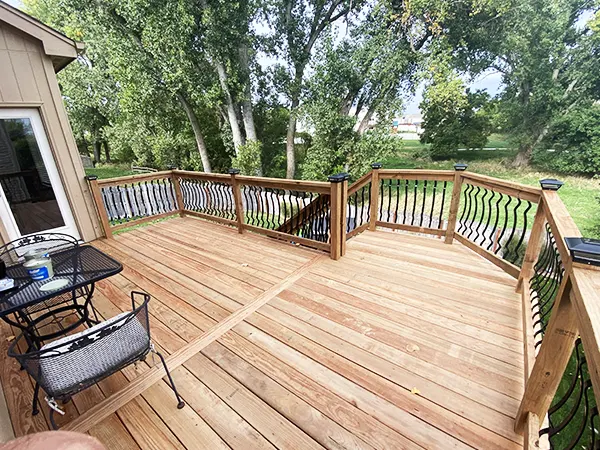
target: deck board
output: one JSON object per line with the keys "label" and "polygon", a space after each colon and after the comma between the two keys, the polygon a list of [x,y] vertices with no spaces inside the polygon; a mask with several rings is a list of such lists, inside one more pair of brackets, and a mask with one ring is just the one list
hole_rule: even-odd
{"label": "deck board", "polygon": [[[513,433],[513,422],[523,390],[523,352],[520,297],[513,292],[517,281],[461,244],[446,245],[440,240],[402,233],[364,232],[347,242],[347,255],[339,261],[325,260],[277,296],[172,372],[187,407],[177,411],[174,397],[165,381],[158,383],[88,431],[111,448],[186,448],[279,449],[522,448],[522,437]],[[98,283],[94,302],[103,318],[129,309],[131,289],[150,293],[150,328],[156,346],[168,356],[284,279],[320,253],[271,239],[193,218],[177,218],[120,234],[113,240],[96,241],[94,245],[124,263],[123,273]],[[7,364],[0,374],[16,435],[48,427],[42,415],[31,418],[29,408],[32,385],[23,372]],[[71,402],[70,418],[80,414],[126,383],[142,375],[153,364],[150,357],[145,363],[127,368]],[[11,330],[0,326],[3,341]]]}

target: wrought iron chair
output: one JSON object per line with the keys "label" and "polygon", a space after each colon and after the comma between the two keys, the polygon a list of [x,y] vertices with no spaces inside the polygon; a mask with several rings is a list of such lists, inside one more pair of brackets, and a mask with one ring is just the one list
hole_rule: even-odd
{"label": "wrought iron chair", "polygon": [[166,372],[169,382],[178,402],[177,408],[184,408],[184,403],[177,391],[163,356],[155,350],[150,337],[148,310],[149,294],[133,291],[131,295],[132,311],[122,313],[81,332],[45,344],[37,351],[20,352],[19,348],[27,347],[22,333],[9,347],[8,355],[17,359],[35,381],[32,415],[38,414],[38,395],[40,386],[46,393],[45,399],[50,408],[49,420],[55,430],[54,411],[64,415],[57,402],[66,403],[74,395],[133,363],[144,360],[150,351],[159,356]]}
{"label": "wrought iron chair", "polygon": [[[51,257],[53,253],[79,247],[79,241],[75,238],[69,235],[60,233],[40,233],[34,235],[23,237],[8,243],[0,247],[0,257],[8,267],[17,264],[22,264],[25,260],[25,255],[29,250],[46,251]],[[26,320],[34,314],[44,310],[49,310],[57,306],[70,302],[75,302],[78,298],[85,297],[89,294],[87,286],[77,289],[70,293],[61,295],[29,307],[23,309],[19,312],[18,319],[22,321]],[[92,305],[92,309],[97,320],[97,315],[95,310]]]}

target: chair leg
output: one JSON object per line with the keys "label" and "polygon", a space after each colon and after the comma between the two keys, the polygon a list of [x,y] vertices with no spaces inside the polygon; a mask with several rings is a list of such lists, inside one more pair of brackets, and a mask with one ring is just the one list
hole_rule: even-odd
{"label": "chair leg", "polygon": [[32,412],[32,416],[38,415],[39,411],[38,407],[38,403],[39,387],[40,389],[39,383],[36,382],[34,390],[33,399]]}
{"label": "chair leg", "polygon": [[58,427],[55,422],[54,417],[54,410],[52,409],[50,409],[49,414],[49,420],[51,424],[52,430],[57,430],[58,428]]}
{"label": "chair leg", "polygon": [[182,409],[185,405],[176,388],[167,366],[164,358],[161,353],[155,350],[154,349],[154,353],[156,353],[159,357],[162,363],[168,378],[171,389],[173,390],[178,401],[177,407],[178,409]]}

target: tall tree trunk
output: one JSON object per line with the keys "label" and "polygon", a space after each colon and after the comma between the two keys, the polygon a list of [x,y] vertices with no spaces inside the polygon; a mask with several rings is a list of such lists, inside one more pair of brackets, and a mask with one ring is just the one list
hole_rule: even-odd
{"label": "tall tree trunk", "polygon": [[242,104],[242,113],[245,131],[247,140],[251,140],[258,141],[257,137],[255,125],[253,117],[252,98],[252,86],[250,74],[248,47],[243,43],[239,48],[239,55],[240,71],[242,75],[244,83],[244,96]]}
{"label": "tall tree trunk", "polygon": [[369,123],[373,116],[375,111],[374,105],[371,105],[368,109],[365,115],[361,121],[358,127],[357,132],[360,134],[362,134],[368,129]]}
{"label": "tall tree trunk", "polygon": [[106,163],[110,163],[111,161],[110,154],[110,150],[109,146],[108,141],[104,141],[103,143],[105,156],[105,161]]}
{"label": "tall tree trunk", "polygon": [[296,127],[297,121],[296,114],[296,110],[299,104],[299,98],[293,98],[290,110],[290,115],[286,139],[286,153],[287,163],[286,178],[293,179],[295,175],[295,137]]}
{"label": "tall tree trunk", "polygon": [[220,61],[215,61],[217,71],[221,87],[225,96],[228,119],[232,133],[235,153],[237,155],[239,147],[245,143],[239,124],[237,114],[237,105],[235,104],[227,83],[228,77],[224,66]]}
{"label": "tall tree trunk", "polygon": [[96,139],[93,144],[94,162],[96,164],[100,162],[101,152],[101,143],[100,141]]}
{"label": "tall tree trunk", "polygon": [[197,117],[192,107],[183,94],[177,92],[177,97],[187,115],[193,130],[198,150],[200,154],[204,172],[211,173],[212,171],[207,149],[203,137]]}
{"label": "tall tree trunk", "polygon": [[[241,44],[239,47],[239,62],[241,75],[244,83],[244,94],[241,106],[242,108],[242,116],[246,137],[246,142],[258,141],[253,115],[252,96],[252,84],[250,75],[249,58],[249,51],[247,45]],[[259,153],[259,159],[255,176],[263,176],[261,157]]]}

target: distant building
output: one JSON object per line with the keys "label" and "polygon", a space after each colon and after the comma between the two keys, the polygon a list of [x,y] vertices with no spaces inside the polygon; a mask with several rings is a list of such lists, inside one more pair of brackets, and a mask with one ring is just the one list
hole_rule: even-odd
{"label": "distant building", "polygon": [[421,114],[408,114],[401,117],[394,118],[392,125],[392,133],[415,133],[419,136],[423,131],[421,126],[423,121]]}

